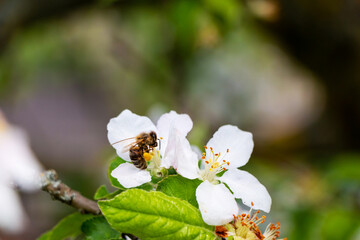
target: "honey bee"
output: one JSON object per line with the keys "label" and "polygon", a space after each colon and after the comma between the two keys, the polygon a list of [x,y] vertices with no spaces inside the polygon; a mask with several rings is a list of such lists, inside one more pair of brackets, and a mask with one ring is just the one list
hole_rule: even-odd
{"label": "honey bee", "polygon": [[113,143],[112,145],[116,144],[125,140],[135,139],[136,140],[132,143],[131,143],[125,147],[125,151],[129,151],[129,156],[131,160],[135,167],[136,167],[143,170],[147,168],[147,163],[145,159],[144,158],[144,153],[148,153],[156,147],[158,146],[157,140],[157,134],[153,131],[149,132],[151,133],[140,133],[138,136],[131,138],[124,139],[120,141]]}

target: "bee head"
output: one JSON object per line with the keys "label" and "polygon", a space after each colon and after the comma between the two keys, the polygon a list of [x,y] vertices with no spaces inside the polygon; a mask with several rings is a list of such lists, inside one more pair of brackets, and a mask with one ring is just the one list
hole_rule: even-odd
{"label": "bee head", "polygon": [[153,131],[151,132],[149,133],[151,134],[149,134],[151,138],[152,138],[155,142],[157,138],[157,134]]}

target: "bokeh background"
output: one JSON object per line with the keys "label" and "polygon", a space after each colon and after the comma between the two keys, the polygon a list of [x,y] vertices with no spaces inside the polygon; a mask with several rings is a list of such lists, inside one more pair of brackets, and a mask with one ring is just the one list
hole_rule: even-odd
{"label": "bokeh background", "polygon": [[[190,142],[202,147],[220,125],[231,123],[254,134],[255,148],[251,160],[244,168],[256,176],[267,188],[274,200],[269,218],[282,224],[282,236],[292,240],[360,240],[360,24],[360,2],[355,0],[175,0],[171,1],[87,0],[1,0],[0,5],[0,107],[8,121],[21,127],[27,131],[33,151],[44,167],[56,169],[64,182],[88,197],[92,196],[100,184],[107,183],[106,175],[107,163],[114,153],[106,138],[106,123],[126,108],[141,115],[149,115],[155,122],[159,115],[172,109],[189,114],[194,122],[194,128],[189,136]],[[20,193],[28,221],[25,230],[12,234],[0,229],[0,240],[34,239],[74,209],[50,199],[49,195],[40,191],[30,194]]]}

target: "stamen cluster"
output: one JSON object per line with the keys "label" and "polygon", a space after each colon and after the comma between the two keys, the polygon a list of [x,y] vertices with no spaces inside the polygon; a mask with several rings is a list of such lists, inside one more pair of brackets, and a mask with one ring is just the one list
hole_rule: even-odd
{"label": "stamen cluster", "polygon": [[258,217],[259,211],[258,209],[255,213],[252,213],[252,206],[248,214],[244,213],[240,215],[236,216],[234,214],[234,220],[231,222],[223,226],[216,226],[216,232],[219,236],[223,237],[227,237],[231,236],[235,240],[277,240],[275,239],[282,240],[286,240],[287,238],[282,239],[278,239],[280,235],[280,223],[274,224],[269,224],[263,234],[259,228],[259,226],[265,222],[267,216]]}
{"label": "stamen cluster", "polygon": [[[229,149],[227,149],[226,153],[222,158],[220,151],[219,153],[215,153],[212,147],[209,148],[210,150],[211,156],[206,156],[206,152],[202,154],[202,159],[205,160],[205,168],[202,173],[201,175],[203,180],[207,180],[212,183],[215,179],[216,174],[217,174],[228,169],[223,166],[229,166],[230,162],[225,160],[224,158],[229,151]],[[208,147],[204,146],[205,149],[208,149]]]}

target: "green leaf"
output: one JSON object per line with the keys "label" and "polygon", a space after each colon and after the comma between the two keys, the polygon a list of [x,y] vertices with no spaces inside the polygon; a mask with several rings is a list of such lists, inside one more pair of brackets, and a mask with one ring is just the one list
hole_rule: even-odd
{"label": "green leaf", "polygon": [[101,185],[97,190],[94,196],[94,200],[98,200],[103,198],[107,198],[105,197],[110,194],[105,185]]}
{"label": "green leaf", "polygon": [[99,187],[94,196],[95,201],[96,200],[105,199],[110,199],[119,194],[125,190],[119,189],[111,193],[107,190],[105,185],[103,185]]}
{"label": "green leaf", "polygon": [[176,170],[172,167],[171,166],[168,170],[168,175],[177,175],[177,174]]}
{"label": "green leaf", "polygon": [[116,196],[122,192],[124,191],[121,189],[115,191],[111,193],[110,193],[103,198],[104,199],[110,199]]}
{"label": "green leaf", "polygon": [[178,198],[172,197],[160,192],[151,191],[149,192],[137,189],[130,189],[122,193],[110,200],[99,201],[98,203],[102,212],[112,227],[121,232],[125,232],[133,234],[143,240],[174,240],[172,239],[183,240],[193,239],[200,240],[212,240],[217,238],[214,232],[214,228],[204,223],[199,210],[187,202]]}
{"label": "green leaf", "polygon": [[120,233],[112,228],[103,216],[99,217],[95,217],[84,222],[81,227],[82,232],[85,234],[87,240],[94,240],[113,239],[118,239],[121,237],[121,233]]}
{"label": "green leaf", "polygon": [[94,217],[94,215],[86,214],[75,213],[70,215],[69,215],[60,221],[55,227],[38,238],[38,240],[62,240],[66,238],[70,238],[72,237],[74,238],[81,234],[81,226],[83,222],[89,219]]}
{"label": "green leaf", "polygon": [[158,185],[157,190],[162,192],[170,196],[176,197],[187,201],[191,204],[197,208],[198,204],[196,200],[196,188],[200,185],[202,181],[198,179],[191,180],[183,177],[179,175],[172,175],[174,176],[169,176],[161,181]]}
{"label": "green leaf", "polygon": [[[121,164],[126,163],[127,162],[119,157],[116,157],[116,158],[112,160],[109,166],[108,172],[108,176],[111,184],[115,187],[122,190],[126,190],[126,188],[119,183],[117,179],[111,176],[111,172]],[[146,183],[142,185],[135,188],[143,189],[148,191],[153,189],[153,185],[150,183]]]}
{"label": "green leaf", "polygon": [[47,232],[43,234],[38,238],[36,239],[39,240],[47,240],[51,239],[49,238],[51,234],[51,231],[50,231],[48,232]]}

